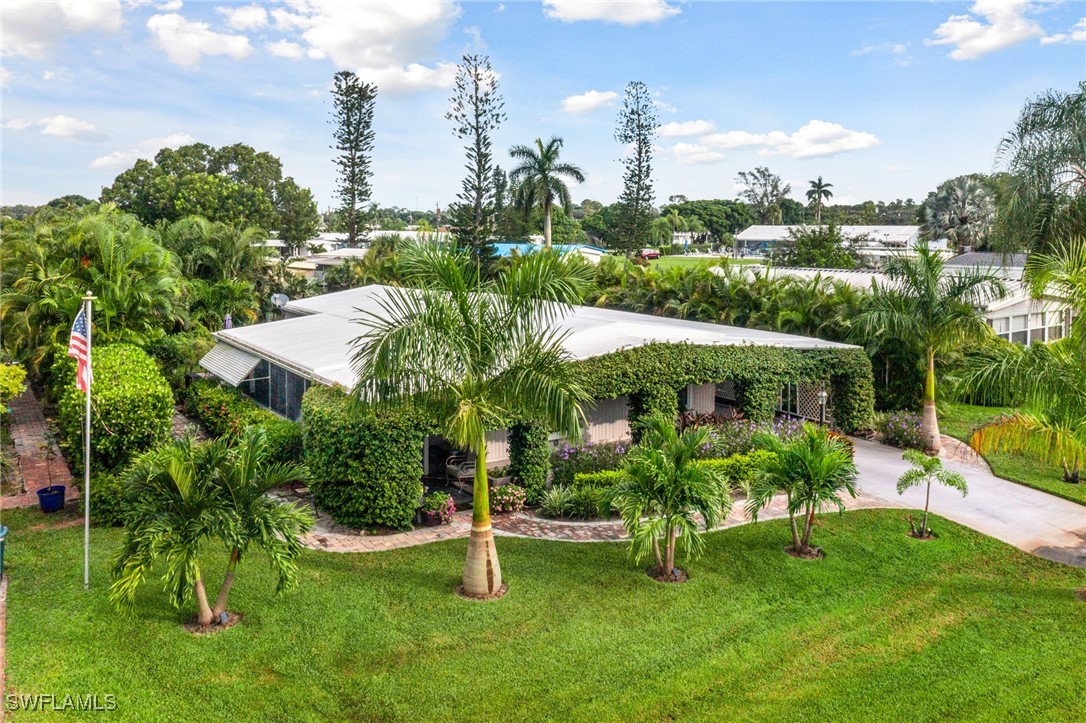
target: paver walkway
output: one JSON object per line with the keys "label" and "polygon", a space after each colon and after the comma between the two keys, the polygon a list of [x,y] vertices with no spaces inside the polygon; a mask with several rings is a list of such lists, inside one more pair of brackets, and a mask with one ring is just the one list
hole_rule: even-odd
{"label": "paver walkway", "polygon": [[[961,472],[969,483],[969,495],[963,498],[955,491],[940,487],[932,488],[932,512],[1032,553],[1070,565],[1086,567],[1086,507],[993,476],[981,457],[945,438],[944,467]],[[923,508],[924,490],[916,487],[900,497],[896,492],[896,480],[910,465],[901,458],[901,450],[865,440],[855,440],[861,492],[857,499],[846,499],[846,509],[896,508],[911,509]],[[309,548],[337,552],[367,552],[388,550],[469,536],[471,511],[458,512],[450,525],[384,535],[372,535],[335,525],[325,514],[319,514],[316,528],[303,541]],[[525,512],[492,516],[495,535],[575,542],[619,541],[626,537],[618,521],[590,521],[551,520]],[[742,504],[738,503],[721,528],[750,523]],[[759,518],[772,519],[786,516],[783,498],[777,498]],[[308,503],[307,495],[282,494],[283,498]]]}
{"label": "paver walkway", "polygon": [[[47,443],[47,426],[41,407],[32,390],[28,389],[11,401],[12,415],[10,430],[21,473],[27,488],[26,494],[0,496],[0,509],[8,509],[38,505],[37,490],[52,485],[66,485],[66,499],[78,498],[78,491],[72,483],[72,478],[64,458],[56,444]],[[52,457],[48,452],[51,445]]]}

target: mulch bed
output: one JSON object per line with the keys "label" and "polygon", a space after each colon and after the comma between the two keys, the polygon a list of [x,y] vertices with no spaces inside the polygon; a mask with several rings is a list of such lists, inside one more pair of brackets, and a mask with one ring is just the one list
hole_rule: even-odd
{"label": "mulch bed", "polygon": [[824,558],[825,554],[820,547],[815,547],[811,548],[811,552],[803,553],[797,551],[790,545],[784,548],[786,553],[796,559],[809,560],[819,560]]}
{"label": "mulch bed", "polygon": [[661,583],[683,583],[689,580],[689,575],[684,571],[677,568],[671,573],[666,573],[658,567],[653,567],[647,568],[646,574],[654,580]]}
{"label": "mulch bed", "polygon": [[239,623],[243,616],[239,613],[227,611],[227,622],[223,624],[217,621],[208,626],[200,626],[195,618],[184,624],[184,629],[194,636],[202,636],[211,635],[228,629]]}
{"label": "mulch bed", "polygon": [[1075,594],[1078,599],[1082,602],[1086,603],[1086,587],[1078,590]]}
{"label": "mulch bed", "polygon": [[936,539],[938,535],[929,529],[926,534],[922,536],[911,531],[905,533],[906,536],[912,539],[923,541],[928,541]]}

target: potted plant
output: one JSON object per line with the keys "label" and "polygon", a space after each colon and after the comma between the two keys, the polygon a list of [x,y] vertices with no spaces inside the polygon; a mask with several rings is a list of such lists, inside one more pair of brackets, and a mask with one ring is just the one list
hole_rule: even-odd
{"label": "potted plant", "polygon": [[512,480],[511,470],[509,466],[503,466],[488,471],[488,477],[491,487],[495,488],[510,484]]}
{"label": "potted plant", "polygon": [[421,510],[422,516],[422,521],[425,526],[436,526],[450,523],[456,510],[453,498],[446,493],[436,491],[428,494],[423,499]]}
{"label": "potted plant", "polygon": [[64,501],[66,489],[65,485],[51,485],[38,490],[37,493],[40,508],[43,513],[50,513],[58,511],[64,508]]}

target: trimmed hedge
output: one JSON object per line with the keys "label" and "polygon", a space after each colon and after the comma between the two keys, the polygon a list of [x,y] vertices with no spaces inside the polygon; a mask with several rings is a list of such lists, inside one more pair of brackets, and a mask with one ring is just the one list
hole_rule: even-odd
{"label": "trimmed hedge", "polygon": [[303,458],[302,430],[299,424],[283,418],[261,407],[236,389],[210,380],[199,380],[192,383],[185,392],[185,411],[196,419],[214,436],[239,435],[247,426],[260,425],[264,427],[271,452],[270,459],[271,463],[297,462]]}
{"label": "trimmed hedge", "polygon": [[310,489],[319,508],[328,512],[336,522],[356,528],[372,528],[410,529],[422,492],[422,447],[432,427],[425,416],[412,408],[374,410],[358,406],[342,389],[313,386],[304,395],[302,404],[304,445],[306,461],[311,477]]}
{"label": "trimmed hedge", "polygon": [[519,485],[525,489],[527,504],[538,504],[545,490],[550,469],[551,446],[547,424],[540,422],[520,422],[510,427],[508,438],[509,443],[510,473]]}
{"label": "trimmed hedge", "polygon": [[576,474],[618,469],[622,466],[631,444],[625,441],[599,443],[590,442],[579,446],[561,445],[551,453],[552,486],[572,486]]}
{"label": "trimmed hedge", "polygon": [[596,472],[580,473],[575,473],[572,488],[577,489],[586,487],[603,488],[611,487],[619,483],[623,478],[625,474],[622,470],[614,469],[616,470],[605,470]]}
{"label": "trimmed hedge", "polygon": [[732,489],[738,489],[748,492],[759,470],[777,456],[773,453],[766,450],[756,449],[748,453],[738,454],[725,458],[700,460],[699,465],[719,470],[723,475]]}
{"label": "trimmed hedge", "polygon": [[146,350],[157,362],[161,371],[176,393],[185,388],[188,374],[199,368],[199,360],[215,345],[215,340],[210,331],[201,327],[197,327],[192,330],[175,334],[169,334],[148,344]]}
{"label": "trimmed hedge", "polygon": [[111,474],[101,474],[92,478],[90,483],[91,511],[91,519],[95,524],[107,526],[123,526],[125,519],[125,512],[127,508],[127,502],[125,488],[120,478]]}
{"label": "trimmed hedge", "polygon": [[[124,466],[134,456],[166,441],[169,437],[174,409],[174,400],[170,387],[149,355],[137,347],[125,344],[94,347],[92,351],[93,381],[91,399],[92,467],[97,471],[110,471]],[[65,356],[54,364],[52,379],[58,382],[65,380],[61,388],[58,409],[62,445],[69,463],[73,469],[82,469],[85,396],[75,385],[75,361]]]}
{"label": "trimmed hedge", "polygon": [[782,386],[789,382],[829,382],[835,423],[848,433],[870,428],[874,417],[874,391],[871,364],[864,350],[860,348],[801,350],[761,346],[712,346],[655,343],[580,361],[586,388],[597,399],[607,399],[625,395],[630,398],[630,421],[635,433],[641,419],[657,410],[671,415],[677,408],[679,390],[689,385],[733,380],[740,396],[738,403],[746,418],[755,421],[767,421],[773,418]]}

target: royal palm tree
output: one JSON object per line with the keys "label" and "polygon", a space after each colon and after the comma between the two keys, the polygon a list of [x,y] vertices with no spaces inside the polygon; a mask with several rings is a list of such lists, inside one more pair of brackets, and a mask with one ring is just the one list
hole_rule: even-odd
{"label": "royal palm tree", "polygon": [[[754,443],[774,454],[755,478],[746,509],[755,522],[760,512],[767,507],[778,494],[785,494],[792,538],[790,551],[799,557],[815,557],[815,551],[810,544],[816,514],[831,505],[843,512],[842,492],[854,497],[857,493],[856,480],[858,473],[847,442],[822,426],[805,423],[802,434],[793,440],[785,442],[775,435],[767,432],[759,432],[754,435]],[[797,522],[797,515],[803,522],[802,533]]]}
{"label": "royal palm tree", "polygon": [[809,181],[810,187],[805,194],[809,202],[809,206],[813,207],[815,212],[815,224],[821,224],[821,212],[825,201],[831,198],[834,194],[829,189],[833,187],[833,184],[823,181],[822,177],[818,176],[817,180]]}
{"label": "royal palm tree", "polygon": [[618,510],[630,539],[630,552],[637,563],[651,552],[655,560],[654,572],[659,579],[676,580],[679,572],[675,567],[676,544],[682,545],[688,558],[700,556],[704,548],[700,530],[715,527],[730,511],[731,503],[726,480],[720,470],[698,464],[711,433],[710,427],[689,427],[679,433],[672,417],[657,413],[645,419],[640,442],[630,453],[625,464],[623,479],[605,494],[603,504]]}
{"label": "royal palm tree", "polygon": [[930,456],[916,450],[907,450],[902,457],[914,466],[901,475],[897,483],[897,491],[899,495],[915,486],[925,485],[926,491],[924,511],[919,529],[917,529],[910,515],[910,524],[914,536],[924,540],[928,535],[927,521],[929,512],[931,487],[934,481],[958,491],[965,497],[968,491],[966,479],[960,473],[942,468],[942,462],[938,457]]}
{"label": "royal palm tree", "polygon": [[857,320],[857,330],[868,338],[888,338],[920,342],[926,366],[921,429],[930,451],[937,452],[941,445],[935,402],[936,396],[935,362],[937,358],[968,343],[979,343],[992,338],[991,328],[976,314],[976,309],[1006,294],[1005,284],[995,274],[976,268],[950,272],[945,267],[945,261],[939,252],[922,243],[914,255],[894,255],[886,262],[884,270],[887,280],[883,283],[874,282],[868,308]]}
{"label": "royal palm tree", "polygon": [[[174,440],[139,457],[125,474],[124,481],[128,512],[122,544],[114,558],[110,600],[121,610],[134,608],[136,592],[156,565],[162,565],[162,580],[174,606],[180,608],[196,597],[198,625],[207,626],[225,609],[237,564],[243,552],[255,545],[266,552],[278,577],[277,593],[291,588],[297,581],[296,559],[302,547],[297,539],[313,526],[312,514],[263,497],[269,487],[304,475],[297,467],[267,464],[267,442],[262,429],[248,429],[234,449],[226,438],[198,445],[192,436]],[[225,543],[232,552],[223,585],[214,608],[210,604],[200,558],[208,543]]]}
{"label": "royal palm tree", "polygon": [[353,365],[359,380],[354,392],[362,402],[376,404],[414,402],[429,410],[440,424],[446,440],[476,455],[473,491],[473,519],[463,577],[463,592],[470,597],[490,597],[502,594],[502,578],[490,523],[486,432],[507,427],[515,418],[545,419],[552,429],[577,438],[583,422],[582,404],[589,399],[562,344],[565,334],[555,330],[554,323],[582,299],[592,273],[579,259],[545,250],[529,254],[516,265],[503,266],[493,278],[481,278],[476,264],[468,256],[447,248],[406,244],[401,251],[400,268],[414,288],[390,290],[377,312],[358,319],[367,330],[355,342]]}
{"label": "royal palm tree", "polygon": [[510,182],[515,189],[515,199],[518,206],[528,212],[538,207],[542,209],[544,217],[544,244],[549,248],[552,238],[551,225],[552,209],[557,200],[567,213],[571,213],[572,203],[564,177],[580,184],[586,180],[582,169],[571,164],[558,162],[563,140],[554,136],[545,144],[537,137],[534,148],[520,144],[510,149],[510,155],[521,163],[509,173]]}

